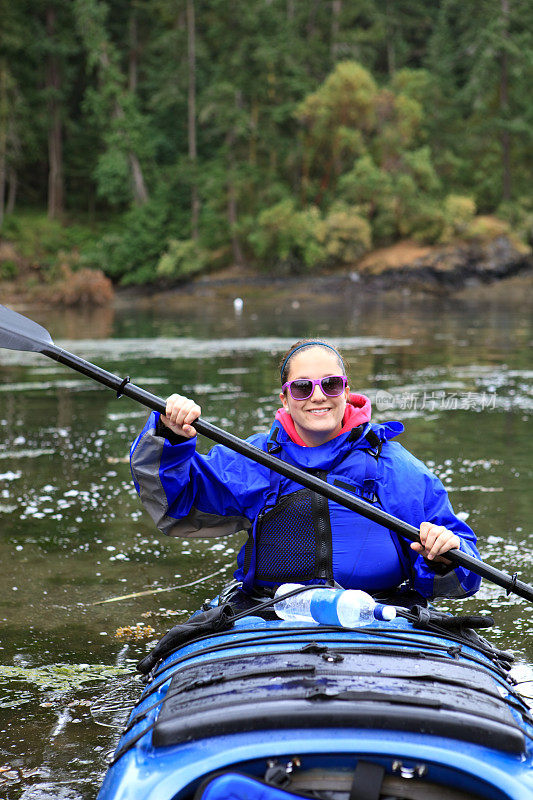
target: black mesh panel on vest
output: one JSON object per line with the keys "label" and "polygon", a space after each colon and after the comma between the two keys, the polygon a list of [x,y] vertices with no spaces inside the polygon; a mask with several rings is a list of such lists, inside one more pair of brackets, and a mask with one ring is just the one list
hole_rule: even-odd
{"label": "black mesh panel on vest", "polygon": [[304,489],[287,495],[275,508],[265,513],[257,527],[256,536],[256,568],[255,577],[259,580],[280,583],[292,581],[313,580],[315,576],[317,561],[317,540],[313,515],[312,496],[310,492]]}

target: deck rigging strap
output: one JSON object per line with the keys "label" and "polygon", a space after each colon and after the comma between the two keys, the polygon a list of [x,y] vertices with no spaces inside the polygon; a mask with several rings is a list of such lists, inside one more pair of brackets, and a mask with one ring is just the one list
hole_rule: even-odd
{"label": "deck rigging strap", "polygon": [[385,772],[385,768],[379,763],[358,760],[349,796],[349,800],[379,800]]}

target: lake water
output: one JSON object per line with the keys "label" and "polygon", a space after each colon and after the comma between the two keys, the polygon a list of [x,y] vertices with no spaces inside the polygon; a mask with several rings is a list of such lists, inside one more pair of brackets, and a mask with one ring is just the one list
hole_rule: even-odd
{"label": "lake water", "polygon": [[[41,356],[0,350],[0,559],[2,566],[0,601],[0,796],[3,800],[95,797],[126,710],[141,690],[132,668],[157,638],[218,591],[231,574],[241,538],[180,541],[158,536],[133,491],[127,460],[128,447],[148,415],[142,407]],[[352,389],[372,397],[375,420],[400,419],[407,428],[400,441],[435,470],[449,490],[453,505],[478,533],[480,551],[488,563],[533,582],[532,467],[533,367],[531,363],[533,295],[531,278],[490,287],[473,287],[452,298],[391,293],[378,299],[361,296],[356,284],[336,294],[326,284],[310,289],[207,287],[189,295],[168,295],[91,313],[24,311],[49,329],[56,343],[164,397],[176,390],[198,398],[207,420],[242,436],[267,428],[278,405],[278,358],[295,339],[311,335],[327,336],[349,356]],[[497,623],[489,637],[498,645],[513,651],[519,662],[533,662],[531,606],[485,581],[476,598],[439,604],[454,610],[493,613]],[[152,590],[151,594],[105,603],[100,601]],[[237,290],[245,303],[237,314],[233,302]]]}

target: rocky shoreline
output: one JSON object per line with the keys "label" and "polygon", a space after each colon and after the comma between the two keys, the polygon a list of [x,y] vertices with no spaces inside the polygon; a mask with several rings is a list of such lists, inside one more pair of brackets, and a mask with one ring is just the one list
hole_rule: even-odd
{"label": "rocky shoreline", "polygon": [[409,286],[430,291],[436,289],[453,291],[473,283],[486,283],[511,277],[528,271],[533,270],[533,257],[530,250],[513,242],[506,236],[501,236],[487,242],[467,242],[462,244],[432,249],[415,258],[409,262],[391,267],[386,263],[380,263],[379,256],[375,255],[365,268],[359,274],[368,286],[387,285],[388,288]]}
{"label": "rocky shoreline", "polygon": [[[533,256],[529,249],[504,235],[488,241],[467,242],[444,246],[423,246],[413,242],[405,241],[370,253],[352,268],[310,275],[272,276],[235,267],[197,278],[186,284],[165,287],[164,293],[182,294],[186,296],[193,294],[205,295],[217,291],[231,292],[242,286],[288,289],[295,288],[312,293],[355,288],[360,292],[376,295],[386,291],[404,290],[408,292],[451,295],[469,286],[497,282],[523,274],[533,273]],[[118,291],[119,297],[147,296],[145,287]],[[161,287],[150,287],[150,296],[161,294]]]}
{"label": "rocky shoreline", "polygon": [[[506,235],[501,235],[486,241],[470,241],[438,246],[426,246],[410,241],[403,241],[389,247],[373,251],[351,267],[319,273],[286,276],[271,275],[244,267],[231,267],[201,276],[187,282],[159,285],[139,286],[112,290],[110,281],[98,271],[94,271],[91,280],[100,286],[105,281],[108,285],[106,292],[100,292],[103,302],[91,303],[91,292],[72,292],[73,302],[64,301],[68,294],[64,289],[59,293],[49,286],[26,285],[23,277],[17,281],[0,281],[0,302],[12,305],[75,306],[122,304],[132,301],[172,295],[176,299],[181,295],[184,299],[192,295],[207,296],[216,293],[238,293],[243,287],[256,288],[269,287],[278,291],[297,290],[313,294],[324,292],[353,291],[375,295],[390,291],[452,295],[468,286],[494,283],[519,275],[533,273],[533,256],[529,248]],[[79,277],[79,273],[72,273],[67,284]]]}

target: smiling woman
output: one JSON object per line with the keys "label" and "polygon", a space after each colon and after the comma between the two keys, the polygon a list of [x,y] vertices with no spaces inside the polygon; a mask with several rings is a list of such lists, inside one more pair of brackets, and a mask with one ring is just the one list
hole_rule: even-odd
{"label": "smiling woman", "polygon": [[[343,360],[335,349],[325,343],[314,340],[305,340],[295,344],[287,354],[281,366],[282,391],[279,396],[283,406],[294,426],[294,430],[300,440],[299,444],[311,447],[321,445],[337,436],[342,429],[347,405],[350,395],[344,370]],[[342,375],[334,374],[340,370]]]}
{"label": "smiling woman", "polygon": [[345,588],[358,588],[411,604],[439,596],[461,597],[476,593],[480,578],[460,565],[454,569],[444,555],[453,548],[479,559],[474,532],[455,515],[440,480],[400,445],[392,440],[404,430],[400,423],[372,424],[370,399],[350,392],[343,358],[335,346],[318,339],[297,341],[283,358],[281,369],[281,404],[270,432],[250,437],[249,441],[260,449],[326,480],[420,528],[420,543],[409,544],[402,536],[313,492],[259,464],[254,464],[222,446],[215,446],[206,457],[196,452],[194,424],[202,412],[198,403],[175,393],[168,398],[165,415],[153,413],[132,448],[131,465],[136,488],[145,506],[161,531],[170,536],[216,536],[247,530],[249,539],[239,554],[230,601],[238,608],[249,606],[284,582],[336,583]]}

